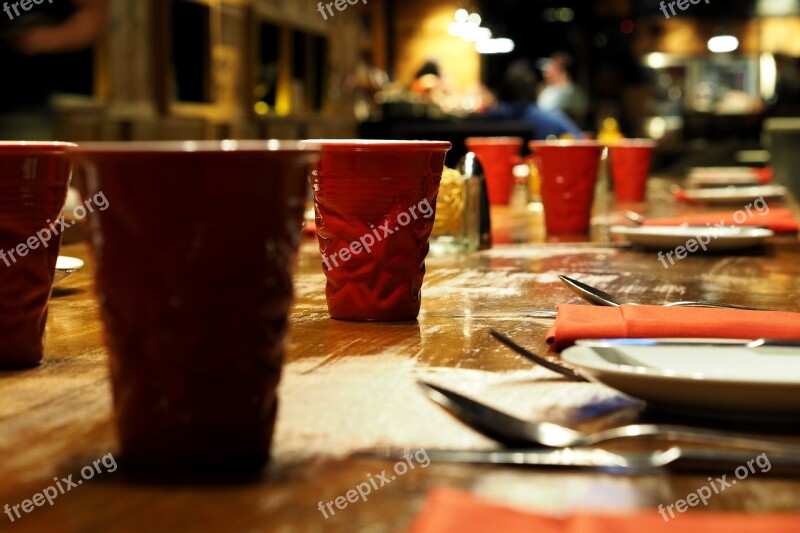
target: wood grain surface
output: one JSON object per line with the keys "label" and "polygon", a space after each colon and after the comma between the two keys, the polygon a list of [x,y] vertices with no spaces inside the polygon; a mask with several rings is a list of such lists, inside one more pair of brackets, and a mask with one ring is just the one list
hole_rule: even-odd
{"label": "wood grain surface", "polygon": [[[777,238],[765,248],[734,255],[693,255],[666,271],[652,252],[633,249],[609,239],[608,225],[622,220],[621,213],[629,207],[649,215],[666,215],[703,209],[673,203],[667,193],[668,181],[652,180],[649,204],[615,205],[609,196],[600,194],[591,238],[546,238],[536,214],[521,215],[495,209],[495,240],[503,244],[483,253],[429,257],[420,318],[415,323],[381,324],[337,322],[327,318],[323,275],[316,243],[310,240],[303,244],[295,278],[296,293],[281,410],[272,463],[252,476],[195,472],[192,480],[177,479],[165,472],[140,473],[124,467],[115,436],[103,330],[92,286],[92,259],[84,243],[65,245],[61,253],[86,259],[88,265],[55,289],[48,322],[46,360],[38,369],[0,373],[0,506],[19,504],[62,478],[80,479],[81,468],[110,453],[118,460],[119,469],[103,472],[13,522],[0,513],[1,531],[275,531],[279,532],[352,531],[401,531],[408,526],[432,487],[462,487],[493,500],[544,512],[654,510],[699,489],[714,471],[663,471],[631,475],[583,471],[432,464],[409,471],[368,496],[325,518],[317,505],[342,496],[370,477],[393,467],[394,461],[351,457],[350,452],[367,442],[404,445],[412,449],[460,437],[468,446],[482,439],[413,395],[407,384],[412,372],[442,371],[477,388],[484,376],[531,372],[531,365],[491,339],[487,330],[495,328],[542,355],[548,352],[543,337],[551,321],[526,318],[523,310],[579,301],[555,277],[561,272],[643,304],[692,299],[718,301],[800,312],[800,247],[795,236]],[[773,471],[756,475],[715,497],[699,510],[800,511],[800,477]],[[568,398],[600,385],[569,383],[538,369],[517,395]],[[348,404],[338,398],[330,383],[348,383],[346,373],[357,371],[373,381],[370,396],[341,390],[355,399]],[[583,419],[577,424],[584,429],[603,426],[614,413]],[[553,418],[562,418],[557,405],[574,410],[578,404],[560,400],[549,403]],[[403,412],[403,405],[418,410],[419,416]],[[651,449],[652,444],[637,443],[634,449]],[[384,401],[392,407],[367,409]],[[370,436],[356,433],[369,427]],[[662,415],[645,413],[648,420]]]}

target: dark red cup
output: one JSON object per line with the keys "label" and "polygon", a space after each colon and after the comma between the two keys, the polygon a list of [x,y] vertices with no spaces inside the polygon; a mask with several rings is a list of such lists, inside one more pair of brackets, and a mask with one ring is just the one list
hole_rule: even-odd
{"label": "dark red cup", "polygon": [[0,369],[5,370],[35,366],[42,361],[44,354],[44,338],[49,302],[61,240],[59,218],[65,203],[71,170],[68,154],[76,145],[66,143],[0,142]]}
{"label": "dark red cup", "polygon": [[311,142],[322,145],[320,161],[312,179],[314,193],[317,231],[324,271],[327,277],[326,294],[330,316],[335,319],[361,321],[404,321],[417,319],[421,303],[421,289],[425,272],[425,260],[429,250],[429,239],[434,223],[436,202],[446,154],[451,146],[449,142],[320,140]]}
{"label": "dark red cup", "polygon": [[639,139],[617,141],[609,146],[609,158],[615,198],[620,201],[640,202],[645,200],[647,184],[647,180],[650,170],[655,144],[653,140]]}
{"label": "dark red cup", "polygon": [[293,295],[291,274],[300,238],[309,172],[316,155],[313,147],[275,141],[83,144],[74,154],[76,183],[84,198],[103,193],[109,206],[88,216],[96,266],[96,286],[106,331],[117,427],[123,453],[130,462],[151,465],[231,465],[235,463],[261,463],[267,459],[277,408],[277,390],[284,355],[287,318]]}
{"label": "dark red cup", "polygon": [[524,139],[516,137],[490,137],[482,138],[475,137],[466,139],[465,143],[468,149],[476,154],[484,169],[490,203],[494,205],[509,205],[514,182],[513,169],[516,159],[520,157],[521,149]]}
{"label": "dark red cup", "polygon": [[583,234],[588,232],[589,228],[600,159],[604,148],[604,144],[594,141],[534,141],[528,144],[534,155],[541,179],[541,194],[547,232],[551,234]]}

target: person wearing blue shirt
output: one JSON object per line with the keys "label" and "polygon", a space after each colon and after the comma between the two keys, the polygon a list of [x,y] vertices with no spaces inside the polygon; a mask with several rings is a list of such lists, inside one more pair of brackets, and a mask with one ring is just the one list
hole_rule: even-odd
{"label": "person wearing blue shirt", "polygon": [[503,85],[499,95],[499,103],[482,114],[481,118],[499,120],[517,120],[529,122],[532,127],[534,139],[541,140],[568,135],[579,139],[584,137],[583,132],[572,119],[560,110],[543,110],[535,103],[536,95],[536,75],[526,60],[520,60],[511,64],[506,72]]}

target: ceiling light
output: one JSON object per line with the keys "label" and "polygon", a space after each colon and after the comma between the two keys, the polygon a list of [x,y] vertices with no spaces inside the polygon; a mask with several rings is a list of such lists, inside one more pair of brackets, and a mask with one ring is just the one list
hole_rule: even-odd
{"label": "ceiling light", "polygon": [[725,53],[732,52],[738,49],[739,45],[739,41],[735,36],[729,35],[720,35],[711,38],[708,42],[708,50],[714,53]]}
{"label": "ceiling light", "polygon": [[481,54],[503,54],[512,52],[515,48],[515,44],[513,40],[506,38],[497,38],[493,39],[490,39],[477,42],[476,47],[477,52]]}

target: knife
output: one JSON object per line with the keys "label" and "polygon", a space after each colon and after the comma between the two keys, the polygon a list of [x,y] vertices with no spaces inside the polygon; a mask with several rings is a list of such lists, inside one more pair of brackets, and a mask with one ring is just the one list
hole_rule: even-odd
{"label": "knife", "polygon": [[[580,449],[570,448],[540,451],[534,450],[429,450],[425,452],[432,462],[451,463],[486,464],[533,466],[593,468],[606,468],[617,469],[621,468],[640,469],[663,467],[679,459],[684,452],[679,447],[673,447],[666,450],[649,453],[614,453],[599,449]],[[372,458],[397,459],[407,455],[407,450],[391,449],[380,451],[368,451],[358,452],[355,456]]]}
{"label": "knife", "polygon": [[[753,453],[703,449],[687,449],[673,447],[665,450],[648,453],[614,453],[599,449],[584,449],[574,448],[549,451],[527,450],[462,450],[430,449],[425,452],[432,462],[447,463],[563,467],[621,469],[636,469],[659,468],[678,463],[682,464],[711,465],[723,467],[746,464],[753,459]],[[356,452],[355,457],[400,460],[408,455],[408,450],[395,449]],[[771,467],[800,467],[800,457],[795,454],[769,453],[768,456]]]}

